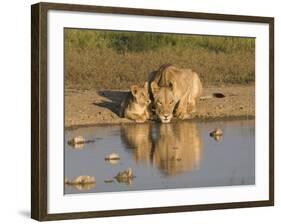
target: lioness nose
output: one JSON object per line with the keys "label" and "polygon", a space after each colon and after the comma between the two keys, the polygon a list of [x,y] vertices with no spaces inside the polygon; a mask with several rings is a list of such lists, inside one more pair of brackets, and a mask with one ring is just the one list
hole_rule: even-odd
{"label": "lioness nose", "polygon": [[166,115],[165,113],[164,116],[167,120],[168,117],[167,113]]}

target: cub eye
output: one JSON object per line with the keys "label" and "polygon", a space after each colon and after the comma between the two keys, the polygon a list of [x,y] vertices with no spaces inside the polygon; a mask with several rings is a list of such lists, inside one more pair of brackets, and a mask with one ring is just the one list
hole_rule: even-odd
{"label": "cub eye", "polygon": [[161,105],[163,104],[159,101],[157,101],[157,104]]}
{"label": "cub eye", "polygon": [[170,104],[173,104],[174,101],[170,101]]}

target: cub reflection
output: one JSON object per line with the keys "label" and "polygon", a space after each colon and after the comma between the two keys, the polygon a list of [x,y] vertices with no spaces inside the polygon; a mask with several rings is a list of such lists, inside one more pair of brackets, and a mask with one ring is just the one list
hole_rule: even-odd
{"label": "cub reflection", "polygon": [[138,162],[143,162],[148,165],[151,164],[159,169],[168,175],[176,175],[182,172],[190,171],[199,167],[202,154],[202,144],[199,131],[195,123],[181,122],[175,122],[177,123],[161,124],[156,124],[152,125],[150,124],[127,125],[122,127],[121,136],[123,142],[133,153],[134,159]]}
{"label": "cub reflection", "polygon": [[152,146],[153,142],[152,135],[152,128],[151,124],[145,123],[144,124],[130,125],[126,125],[121,127],[121,138],[126,147],[133,151],[133,156],[135,161],[137,162],[141,162],[146,164],[150,164],[151,158]]}

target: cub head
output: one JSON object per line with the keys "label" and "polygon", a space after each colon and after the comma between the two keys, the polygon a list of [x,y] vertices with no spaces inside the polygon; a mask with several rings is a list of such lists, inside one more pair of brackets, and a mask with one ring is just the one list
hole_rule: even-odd
{"label": "cub head", "polygon": [[149,97],[148,88],[148,82],[145,82],[144,86],[142,87],[137,86],[139,85],[132,85],[130,89],[135,102],[141,106],[148,106],[150,103],[151,102]]}
{"label": "cub head", "polygon": [[163,123],[169,123],[173,116],[173,111],[177,102],[177,98],[174,95],[172,89],[172,85],[170,85],[166,87],[159,87],[159,86],[156,82],[152,82],[151,85],[151,90],[153,95],[154,101],[155,112],[157,116],[161,121]]}

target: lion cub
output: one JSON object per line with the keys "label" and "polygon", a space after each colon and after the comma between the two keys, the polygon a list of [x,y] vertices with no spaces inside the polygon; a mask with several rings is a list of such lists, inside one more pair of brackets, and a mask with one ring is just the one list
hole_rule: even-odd
{"label": "lion cub", "polygon": [[123,101],[122,101],[120,109],[120,116],[123,117],[128,118],[135,121],[139,123],[142,123],[146,121],[150,117],[149,110],[149,105],[151,102],[149,97],[148,88],[148,82],[145,82],[144,86],[142,87],[137,86],[139,85],[132,85],[130,89],[131,90]]}

